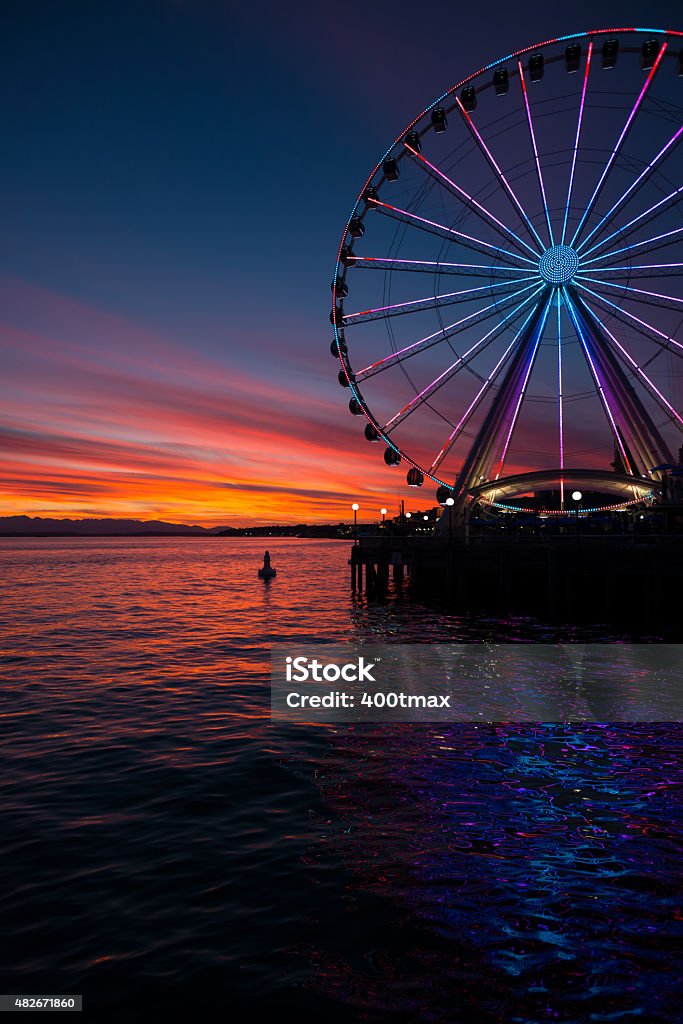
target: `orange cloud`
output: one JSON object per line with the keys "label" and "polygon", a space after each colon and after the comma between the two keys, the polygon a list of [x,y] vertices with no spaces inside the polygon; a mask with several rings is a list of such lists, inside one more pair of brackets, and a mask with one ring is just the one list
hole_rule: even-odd
{"label": "orange cloud", "polygon": [[350,518],[350,503],[358,499],[373,519],[381,506],[398,504],[391,492],[406,481],[403,472],[386,470],[378,447],[364,443],[358,420],[349,416],[332,364],[322,348],[319,366],[306,375],[294,366],[287,377],[269,375],[268,361],[253,354],[258,370],[232,364],[230,349],[223,360],[214,360],[127,321],[16,281],[3,281],[0,290],[8,300],[0,337],[11,376],[5,378],[0,417],[0,514],[101,515],[160,518],[211,525],[262,522],[337,521]]}

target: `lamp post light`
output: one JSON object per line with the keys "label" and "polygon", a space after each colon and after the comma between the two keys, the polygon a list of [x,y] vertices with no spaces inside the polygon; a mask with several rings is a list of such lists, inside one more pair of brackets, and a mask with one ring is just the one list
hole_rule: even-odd
{"label": "lamp post light", "polygon": [[449,544],[452,540],[452,509],[455,503],[453,497],[447,497],[445,504],[448,509],[449,540]]}
{"label": "lamp post light", "polygon": [[387,513],[387,509],[385,508],[381,508],[380,511],[382,518],[382,524],[384,527],[385,521],[385,517]]}
{"label": "lamp post light", "polygon": [[578,546],[579,540],[579,513],[580,503],[583,496],[581,491],[576,490],[572,492],[572,500],[576,502],[576,518],[575,522],[576,528],[576,542]]}
{"label": "lamp post light", "polygon": [[352,507],[354,514],[354,547],[358,542],[358,535],[357,514],[359,507],[359,503],[353,503]]}

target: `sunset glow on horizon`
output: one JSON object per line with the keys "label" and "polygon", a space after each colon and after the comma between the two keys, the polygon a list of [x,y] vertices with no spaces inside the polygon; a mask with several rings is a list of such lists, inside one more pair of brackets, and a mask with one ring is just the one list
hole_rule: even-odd
{"label": "sunset glow on horizon", "polygon": [[[292,395],[267,378],[232,365],[232,356],[214,360],[130,322],[19,281],[3,279],[0,294],[5,312],[0,328],[3,349],[12,368],[13,390],[4,400],[0,417],[0,471],[4,482],[0,514],[69,518],[109,518],[163,519],[186,524],[241,526],[256,523],[338,522],[349,518],[350,503],[359,499],[367,510],[392,502],[392,483],[404,485],[404,474],[392,476],[377,456],[377,447],[369,453],[349,416],[331,364],[328,379],[321,372],[329,366],[321,361],[319,376],[300,377],[307,391]],[[13,312],[36,323],[36,330],[18,330],[11,321]],[[61,325],[59,338],[39,331],[40,323]]]}

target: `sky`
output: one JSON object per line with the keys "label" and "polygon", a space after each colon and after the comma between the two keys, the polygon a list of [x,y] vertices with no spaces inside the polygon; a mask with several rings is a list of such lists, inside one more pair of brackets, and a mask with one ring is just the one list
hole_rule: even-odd
{"label": "sky", "polygon": [[[644,5],[627,0],[554,4],[360,3],[237,4],[220,0],[47,0],[5,0],[0,18],[0,100],[5,144],[0,170],[0,365],[0,515],[154,518],[205,525],[349,520],[351,501],[361,504],[361,518],[377,519],[380,506],[432,504],[432,494],[415,496],[363,439],[330,356],[329,295],[339,237],[360,186],[389,142],[407,121],[457,80],[498,56],[554,35],[614,24],[640,24]],[[680,27],[679,4],[654,0],[647,7],[647,24]]]}

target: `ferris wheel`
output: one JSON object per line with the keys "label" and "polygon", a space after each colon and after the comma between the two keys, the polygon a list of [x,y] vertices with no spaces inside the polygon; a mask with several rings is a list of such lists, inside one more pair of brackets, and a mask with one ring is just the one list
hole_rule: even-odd
{"label": "ferris wheel", "polygon": [[683,207],[683,33],[671,30],[625,28],[596,30],[546,41],[501,58],[456,84],[416,117],[388,148],[363,185],[341,237],[332,289],[333,355],[340,360],[339,383],[350,390],[350,413],[365,418],[365,438],[384,447],[384,463],[407,470],[407,485],[418,488],[431,478],[441,504],[451,497],[464,515],[476,502],[494,506],[531,490],[555,488],[561,513],[565,488],[582,484],[619,505],[659,496],[666,469],[676,463],[683,421]]}

